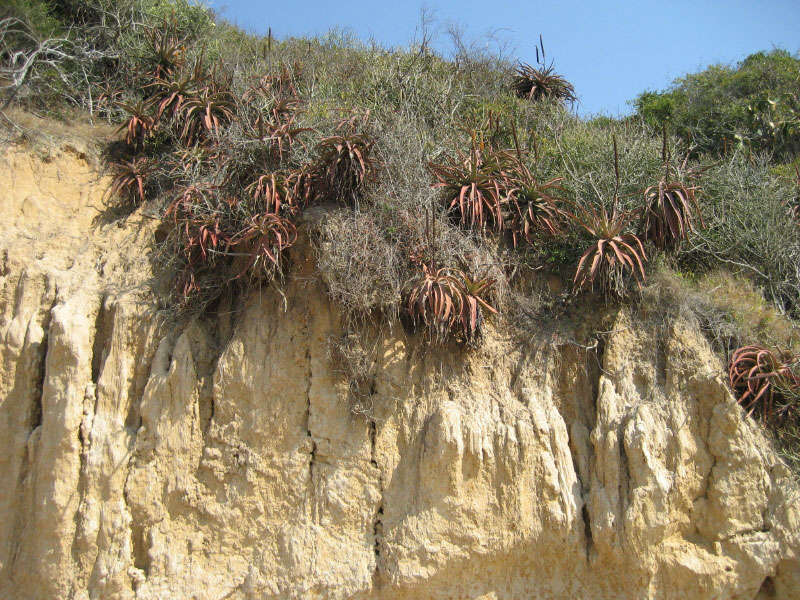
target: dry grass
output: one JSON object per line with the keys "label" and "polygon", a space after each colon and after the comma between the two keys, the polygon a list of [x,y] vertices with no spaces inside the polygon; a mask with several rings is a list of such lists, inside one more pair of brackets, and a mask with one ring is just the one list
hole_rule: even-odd
{"label": "dry grass", "polygon": [[73,140],[80,140],[83,147],[88,142],[92,154],[85,158],[95,160],[101,153],[103,148],[114,135],[115,126],[99,121],[87,120],[84,111],[70,111],[71,118],[59,119],[44,115],[35,114],[28,110],[12,107],[0,115],[0,148],[5,145],[16,143],[30,143],[37,147],[54,146],[60,141]]}
{"label": "dry grass", "polygon": [[698,292],[704,295],[715,309],[730,316],[732,322],[742,333],[743,338],[753,341],[758,340],[770,340],[772,344],[785,348],[800,349],[800,329],[796,323],[776,310],[775,306],[765,300],[763,295],[754,285],[751,279],[742,275],[736,276],[725,270],[717,270],[700,277],[696,284]]}
{"label": "dry grass", "polygon": [[683,276],[662,261],[652,271],[648,279],[648,284],[643,290],[639,306],[643,317],[669,318],[680,315],[696,318],[715,347],[727,361],[734,349],[745,344],[767,343],[796,351],[800,346],[800,328],[796,322],[776,309],[755,286],[752,279],[742,274],[735,275],[724,269],[720,269],[692,278]]}
{"label": "dry grass", "polygon": [[800,418],[796,414],[786,419],[780,426],[772,429],[772,437],[774,441],[777,452],[799,480],[800,478]]}
{"label": "dry grass", "polygon": [[353,317],[363,317],[377,311],[395,320],[398,316],[402,286],[406,275],[404,261],[400,248],[385,236],[375,214],[339,209],[328,213],[318,226],[316,238],[317,262],[319,271],[332,299]]}

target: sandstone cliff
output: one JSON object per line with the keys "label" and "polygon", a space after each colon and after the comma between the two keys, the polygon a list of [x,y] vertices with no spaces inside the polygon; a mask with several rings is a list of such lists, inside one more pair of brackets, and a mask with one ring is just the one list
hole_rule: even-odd
{"label": "sandstone cliff", "polygon": [[357,412],[352,411],[347,383],[328,358],[329,339],[346,333],[314,272],[314,254],[299,246],[284,294],[267,288],[230,315],[176,326],[157,309],[147,289],[151,273],[145,250],[155,224],[142,211],[116,222],[103,221],[101,200],[107,182],[95,172],[90,153],[77,141],[64,141],[45,155],[21,147],[4,150],[0,172],[0,488],[0,597],[28,599],[494,598],[800,598],[800,492],[756,426],[741,414],[724,382],[722,367],[699,331],[679,320],[658,331],[619,311],[611,330],[592,336],[584,323],[533,334],[525,344],[497,327],[476,351],[428,350],[400,329],[373,332],[371,376]]}

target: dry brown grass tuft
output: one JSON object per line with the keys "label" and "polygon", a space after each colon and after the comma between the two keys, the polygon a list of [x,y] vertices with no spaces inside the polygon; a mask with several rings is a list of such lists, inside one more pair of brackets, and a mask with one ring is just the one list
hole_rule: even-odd
{"label": "dry brown grass tuft", "polygon": [[742,332],[742,336],[752,341],[765,340],[772,344],[787,348],[800,349],[800,329],[796,323],[776,310],[775,306],[765,300],[763,294],[757,289],[749,278],[722,270],[716,270],[702,277],[697,282],[697,291],[705,296],[714,308],[728,315],[737,328]]}
{"label": "dry brown grass tuft", "polygon": [[800,347],[800,329],[792,319],[778,312],[772,304],[768,303],[749,278],[723,270],[719,270],[694,278],[685,277],[661,262],[653,269],[643,290],[639,306],[644,316],[664,319],[679,315],[696,318],[717,350],[722,354],[723,360],[727,361],[735,348],[746,344],[765,343],[797,351]]}
{"label": "dry brown grass tuft", "polygon": [[377,311],[394,320],[398,317],[401,291],[405,274],[402,255],[398,246],[387,239],[375,214],[344,209],[336,209],[326,214],[317,227],[316,237],[317,263],[319,271],[331,297],[351,316],[364,316]]}

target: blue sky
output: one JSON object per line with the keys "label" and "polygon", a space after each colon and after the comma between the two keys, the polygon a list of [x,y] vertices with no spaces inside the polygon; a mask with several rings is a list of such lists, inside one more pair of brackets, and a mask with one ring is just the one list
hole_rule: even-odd
{"label": "blue sky", "polygon": [[232,22],[251,32],[265,33],[270,26],[277,37],[323,34],[334,27],[346,27],[363,39],[374,39],[385,46],[405,46],[413,39],[423,5],[436,18],[432,28],[439,34],[435,47],[444,52],[450,47],[445,30],[450,23],[460,27],[468,39],[483,44],[490,32],[505,42],[515,58],[534,63],[534,49],[541,32],[549,58],[554,58],[556,69],[574,83],[580,100],[578,113],[618,115],[631,112],[627,102],[646,89],[663,89],[677,76],[702,69],[710,63],[732,63],[755,51],[781,47],[794,53],[800,50],[800,0],[696,1],[675,0],[622,2],[611,0],[601,2],[477,0],[409,2],[384,2],[352,0],[329,2],[318,0],[267,2],[252,0],[207,0],[207,4]]}

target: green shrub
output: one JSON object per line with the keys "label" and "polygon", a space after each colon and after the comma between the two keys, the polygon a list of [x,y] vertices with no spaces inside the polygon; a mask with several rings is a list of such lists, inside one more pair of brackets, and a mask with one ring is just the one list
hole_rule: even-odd
{"label": "green shrub", "polygon": [[649,124],[659,128],[667,122],[686,142],[695,146],[698,152],[711,152],[719,154],[731,149],[742,148],[768,152],[781,160],[794,156],[800,151],[800,98],[797,93],[800,80],[800,59],[786,51],[777,49],[770,52],[759,52],[749,56],[735,66],[714,65],[701,72],[676,79],[670,88],[662,92],[647,91],[639,95],[633,103],[637,111]]}
{"label": "green shrub", "polygon": [[192,39],[196,39],[206,36],[210,29],[215,26],[214,19],[208,8],[200,1],[178,0],[141,0],[144,14],[147,21],[157,23],[169,20],[174,21],[178,29],[183,35]]}
{"label": "green shrub", "polygon": [[6,0],[0,8],[0,19],[11,17],[17,18],[27,24],[38,37],[45,38],[53,35],[62,30],[62,24],[56,16],[50,2],[43,0]]}

